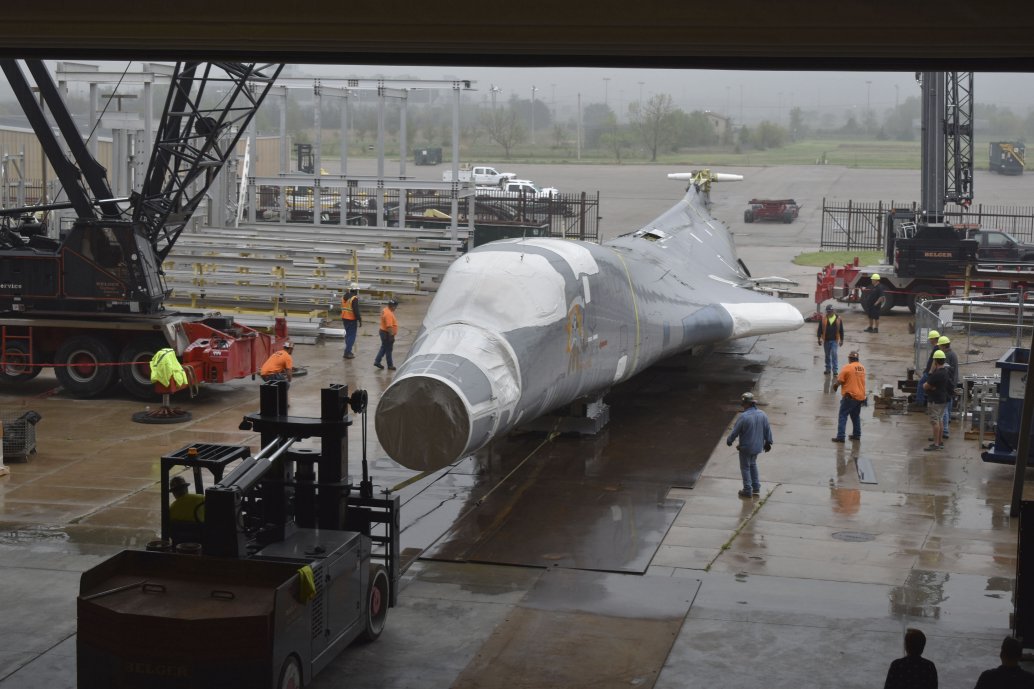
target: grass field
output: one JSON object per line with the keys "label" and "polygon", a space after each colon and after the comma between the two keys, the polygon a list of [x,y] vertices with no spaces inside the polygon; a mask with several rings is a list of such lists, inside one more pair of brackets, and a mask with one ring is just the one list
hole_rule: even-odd
{"label": "grass field", "polygon": [[880,264],[884,258],[883,252],[871,251],[820,251],[801,253],[794,260],[795,265],[822,267],[832,263],[838,265],[852,263],[857,256],[861,266]]}
{"label": "grass field", "polygon": [[[730,148],[687,149],[658,156],[657,163],[670,165],[747,166],[807,165],[823,164],[863,168],[906,169],[920,169],[920,142],[906,142],[863,140],[823,140],[795,141],[782,147],[763,150],[745,150],[739,153]],[[617,160],[612,152],[599,150],[583,151],[579,160],[571,147],[553,148],[545,144],[535,147],[524,146],[514,151],[509,161],[503,159],[501,147],[482,143],[476,147],[465,147],[461,154],[462,160],[493,161],[501,165],[509,162],[555,164],[615,164]],[[624,155],[621,163],[631,165],[651,163],[647,158],[637,155]]]}

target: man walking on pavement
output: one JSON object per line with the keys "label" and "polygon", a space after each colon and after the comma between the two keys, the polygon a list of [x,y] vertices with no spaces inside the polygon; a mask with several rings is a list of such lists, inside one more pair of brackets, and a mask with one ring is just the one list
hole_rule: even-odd
{"label": "man walking on pavement", "polygon": [[379,333],[381,344],[380,348],[375,358],[374,366],[379,369],[385,368],[381,363],[382,358],[386,358],[388,370],[396,370],[393,361],[393,346],[398,330],[398,323],[394,313],[398,305],[398,300],[391,298],[381,312]]}
{"label": "man walking on pavement", "polygon": [[833,387],[834,392],[839,387],[843,387],[842,397],[839,409],[837,431],[836,436],[832,438],[832,442],[839,443],[845,443],[846,420],[850,417],[852,425],[851,440],[859,440],[861,435],[860,411],[867,398],[866,389],[865,369],[859,362],[859,355],[857,351],[851,351],[848,356],[849,364],[842,369]]}
{"label": "man walking on pavement", "polygon": [[825,365],[824,374],[828,376],[831,372],[834,376],[838,374],[838,347],[843,345],[844,333],[843,321],[834,311],[834,307],[830,304],[825,307],[825,317],[820,320],[818,326],[818,343],[824,347]]}
{"label": "man walking on pavement", "polygon": [[756,401],[752,393],[748,392],[741,396],[742,413],[736,421],[730,434],[727,439],[727,445],[731,446],[738,437],[739,464],[744,488],[737,493],[742,498],[749,498],[753,496],[760,496],[760,483],[757,465],[757,456],[762,450],[766,453],[770,451],[773,441],[772,433],[767,415],[756,407]]}
{"label": "man walking on pavement", "polygon": [[934,451],[943,449],[943,417],[949,394],[950,379],[950,373],[945,365],[946,356],[942,350],[938,350],[933,353],[933,369],[924,385],[927,396],[927,413],[931,421],[932,430],[931,443],[925,450]]}
{"label": "man walking on pavement", "polygon": [[353,282],[341,300],[341,315],[345,333],[345,347],[343,358],[348,359],[354,358],[353,348],[357,337],[357,330],[362,324],[361,315],[359,309],[359,300],[357,294],[359,287],[358,283]]}
{"label": "man walking on pavement", "polygon": [[879,320],[885,303],[887,298],[878,273],[873,273],[871,277],[871,287],[868,295],[868,299],[866,309],[869,321],[869,326],[863,332],[878,333]]}
{"label": "man walking on pavement", "polygon": [[948,371],[950,381],[945,409],[944,410],[942,422],[942,435],[943,439],[948,439],[949,435],[950,421],[950,416],[952,409],[954,392],[957,386],[959,373],[958,366],[958,358],[955,352],[950,349],[951,340],[946,336],[941,336],[938,340],[939,349],[945,353],[945,367]]}
{"label": "man walking on pavement", "polygon": [[938,348],[938,341],[940,337],[940,333],[935,329],[931,329],[928,334],[928,342],[930,349],[926,365],[918,382],[916,392],[915,402],[919,405],[926,405],[926,394],[924,389],[924,385],[933,367],[933,354]]}

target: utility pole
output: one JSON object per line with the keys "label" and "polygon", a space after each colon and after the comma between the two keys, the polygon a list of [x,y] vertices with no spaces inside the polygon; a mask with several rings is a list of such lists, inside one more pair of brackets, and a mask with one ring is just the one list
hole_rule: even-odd
{"label": "utility pole", "polygon": [[609,82],[610,78],[604,76],[603,80],[604,84],[604,104],[609,107],[608,94],[608,90]]}
{"label": "utility pole", "polygon": [[895,83],[894,89],[895,87],[895,108],[898,108],[899,104],[899,85]]}
{"label": "utility pole", "polygon": [[871,80],[866,80],[867,90],[867,96],[866,111],[865,116],[868,121],[871,106],[871,100],[870,96],[871,92]]}
{"label": "utility pole", "polygon": [[531,106],[531,144],[535,146],[535,121],[536,99],[536,93],[538,89],[533,85],[531,88],[532,97]]}
{"label": "utility pole", "polygon": [[642,109],[643,91],[644,81],[638,81],[639,89],[639,97],[638,101],[640,109]]}
{"label": "utility pole", "polygon": [[581,160],[582,131],[582,117],[581,98],[581,94],[577,93],[577,108],[576,131],[576,143],[577,159]]}

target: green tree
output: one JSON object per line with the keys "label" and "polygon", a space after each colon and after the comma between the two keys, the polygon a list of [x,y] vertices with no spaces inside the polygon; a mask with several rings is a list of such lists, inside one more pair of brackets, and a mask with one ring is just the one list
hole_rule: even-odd
{"label": "green tree", "polygon": [[789,134],[792,140],[796,141],[806,137],[809,133],[808,128],[805,122],[803,110],[799,107],[794,106],[791,110],[789,116]]}
{"label": "green tree", "polygon": [[601,143],[609,150],[613,153],[618,164],[621,164],[624,151],[630,146],[631,139],[626,128],[621,125],[613,114],[607,124],[607,128],[601,138]]}
{"label": "green tree", "polygon": [[588,105],[583,109],[582,118],[583,141],[586,148],[593,149],[601,147],[601,138],[607,130],[608,123],[615,115],[609,106],[602,103],[593,103]]}
{"label": "green tree", "polygon": [[526,132],[521,123],[518,109],[512,101],[506,108],[498,108],[484,113],[482,117],[482,124],[489,138],[496,143],[503,147],[505,158],[510,160],[512,148],[524,141]]}
{"label": "green tree", "polygon": [[650,98],[642,107],[638,102],[633,102],[629,107],[629,113],[632,124],[639,136],[645,148],[649,152],[651,162],[656,162],[658,150],[670,144],[674,134],[675,112],[671,96],[667,94],[658,94]]}
{"label": "green tree", "polygon": [[912,96],[887,112],[882,127],[888,138],[900,141],[912,141],[916,139],[918,133],[915,124],[921,116],[921,103],[918,97]]}

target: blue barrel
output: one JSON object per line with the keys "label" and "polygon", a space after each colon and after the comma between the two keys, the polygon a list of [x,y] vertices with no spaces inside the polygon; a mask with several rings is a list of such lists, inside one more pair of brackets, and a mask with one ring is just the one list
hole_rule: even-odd
{"label": "blue barrel", "polygon": [[[1030,355],[1030,349],[1014,347],[1008,350],[995,364],[1000,371],[998,418],[995,431],[995,441],[988,451],[981,454],[983,461],[1007,464],[1015,464],[1016,454],[1023,409],[1027,372]],[[1028,450],[1028,463],[1034,458],[1034,431],[1031,435],[1032,440]]]}

